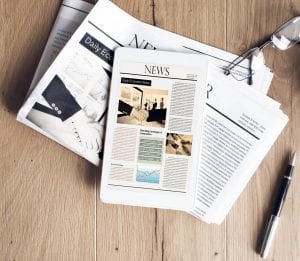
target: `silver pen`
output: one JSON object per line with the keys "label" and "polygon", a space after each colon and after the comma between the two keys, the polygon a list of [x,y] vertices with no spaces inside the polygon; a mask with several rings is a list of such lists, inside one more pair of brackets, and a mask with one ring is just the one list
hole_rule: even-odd
{"label": "silver pen", "polygon": [[262,258],[266,258],[276,231],[277,226],[279,222],[280,216],[285,200],[291,181],[295,164],[296,160],[296,152],[294,152],[290,158],[289,164],[287,169],[284,175],[278,197],[275,207],[275,208],[271,216],[268,221],[260,251],[260,255]]}

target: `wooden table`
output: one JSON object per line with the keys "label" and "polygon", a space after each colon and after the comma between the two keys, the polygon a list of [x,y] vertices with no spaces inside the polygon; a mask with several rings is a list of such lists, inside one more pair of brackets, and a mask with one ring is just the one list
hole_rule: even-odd
{"label": "wooden table", "polygon": [[[199,261],[216,260],[260,260],[256,251],[258,239],[268,215],[274,191],[282,174],[280,170],[284,167],[288,153],[292,150],[300,148],[300,45],[284,52],[279,52],[269,47],[265,52],[267,63],[274,71],[274,77],[269,95],[280,102],[284,111],[290,118],[290,122],[268,154],[222,225],[208,225],[182,212],[122,206],[104,205],[99,199],[99,184],[101,170],[52,141],[16,121],[16,113],[22,102],[28,88],[59,6],[60,0],[46,1],[13,0],[0,2],[0,138],[0,260],[131,260],[195,260]],[[119,0],[114,2],[131,14],[144,21],[214,46],[236,53],[240,53],[266,37],[278,26],[288,19],[300,13],[300,0],[256,0],[250,1],[228,0]],[[272,249],[269,255],[269,260],[284,261],[300,260],[300,168],[297,168],[291,189],[288,194],[282,217]]]}

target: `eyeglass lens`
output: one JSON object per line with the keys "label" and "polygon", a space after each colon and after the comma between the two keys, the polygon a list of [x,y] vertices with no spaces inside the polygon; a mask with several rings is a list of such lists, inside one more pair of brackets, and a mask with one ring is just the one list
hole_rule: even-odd
{"label": "eyeglass lens", "polygon": [[296,43],[300,41],[300,16],[299,16],[292,19],[283,25],[274,32],[271,37],[272,42],[274,47],[275,47],[280,50],[285,50],[295,45]]}

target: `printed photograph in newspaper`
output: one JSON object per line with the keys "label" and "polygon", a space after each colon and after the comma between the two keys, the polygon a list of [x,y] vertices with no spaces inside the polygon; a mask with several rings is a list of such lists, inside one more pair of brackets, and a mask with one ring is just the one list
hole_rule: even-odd
{"label": "printed photograph in newspaper", "polygon": [[168,90],[143,87],[136,87],[132,85],[122,85],[121,88],[118,108],[119,112],[117,120],[117,123],[138,125],[152,127],[159,127],[164,128],[165,124],[167,111],[166,107],[168,100]]}

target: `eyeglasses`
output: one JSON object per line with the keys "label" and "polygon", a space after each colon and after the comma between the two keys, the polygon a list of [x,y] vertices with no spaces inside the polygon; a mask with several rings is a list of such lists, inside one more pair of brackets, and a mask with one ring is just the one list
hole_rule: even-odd
{"label": "eyeglasses", "polygon": [[[251,48],[231,62],[229,65],[224,68],[224,75],[232,75],[232,77],[239,81],[242,81],[248,79],[248,84],[252,86],[253,82],[252,76],[254,75],[253,69],[254,71],[264,64],[264,57],[262,51],[267,46],[272,43],[273,47],[279,50],[286,50],[293,46],[300,41],[300,16],[296,16],[285,23],[281,26],[275,31],[273,33],[269,39],[257,47]],[[245,59],[249,59],[249,66],[247,72],[241,72],[241,70],[235,70],[235,67],[245,60]]]}

